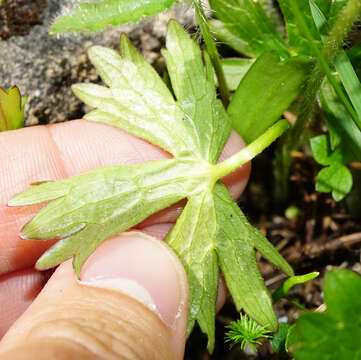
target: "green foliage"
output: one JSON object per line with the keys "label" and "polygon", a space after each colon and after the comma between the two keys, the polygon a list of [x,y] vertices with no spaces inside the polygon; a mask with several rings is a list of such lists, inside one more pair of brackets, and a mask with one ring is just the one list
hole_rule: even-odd
{"label": "green foliage", "polygon": [[174,20],[169,26],[164,54],[176,100],[156,72],[140,55],[124,35],[121,40],[121,56],[115,51],[97,46],[89,49],[89,57],[100,73],[107,87],[91,84],[80,84],[73,87],[75,94],[88,104],[97,108],[86,115],[86,119],[113,125],[163,148],[175,156],[171,159],[128,166],[116,166],[99,168],[69,179],[41,184],[18,195],[9,202],[10,206],[28,205],[51,200],[22,230],[23,238],[61,238],[59,242],[45,253],[35,265],[40,269],[46,269],[72,257],[75,270],[78,275],[84,262],[100,243],[111,236],[135,225],[150,215],[184,198],[188,201],[181,215],[165,239],[179,256],[187,272],[190,293],[188,323],[188,335],[197,321],[209,338],[208,349],[212,351],[214,344],[214,320],[218,281],[218,267],[221,269],[238,310],[243,309],[262,326],[274,331],[277,327],[277,320],[273,311],[271,298],[265,286],[257,265],[255,249],[290,276],[294,274],[289,265],[259,231],[251,226],[219,179],[251,159],[284,132],[288,125],[287,121],[280,121],[250,145],[222,163],[215,164],[230,134],[231,122],[216,93],[213,68],[206,53],[203,62],[200,48]]}
{"label": "green foliage", "polygon": [[285,217],[290,220],[296,219],[299,215],[300,213],[300,209],[297,207],[293,205],[290,205],[285,211]]}
{"label": "green foliage", "polygon": [[18,87],[14,86],[7,91],[0,87],[0,132],[10,130],[18,129],[24,127],[24,110],[26,101],[26,97],[22,99]]}
{"label": "green foliage", "polygon": [[242,79],[229,105],[227,110],[232,120],[234,129],[240,134],[247,143],[251,142],[266,130],[270,126],[277,121],[282,114],[299,95],[302,89],[302,85],[307,77],[310,69],[310,63],[308,59],[295,57],[282,61],[273,53],[265,53],[259,56],[246,74]]}
{"label": "green foliage", "polygon": [[226,80],[229,89],[233,91],[236,90],[240,82],[247,72],[253,63],[253,60],[249,59],[234,58],[222,59],[222,65]]}
{"label": "green foliage", "polygon": [[252,319],[245,315],[241,314],[239,320],[233,322],[225,328],[229,329],[225,336],[225,341],[230,343],[231,348],[232,347],[238,344],[240,344],[241,349],[244,350],[248,344],[256,351],[256,346],[261,344],[260,338],[270,338],[270,331],[266,329],[258,324]]}
{"label": "green foliage", "polygon": [[90,2],[83,1],[69,14],[61,16],[51,27],[51,32],[54,33],[76,31],[96,31],[104,29],[107,25],[119,25],[128,22],[136,22],[143,16],[152,15],[156,14],[170,7],[174,2],[174,0],[99,0]]}
{"label": "green foliage", "polygon": [[[309,55],[313,55],[313,51],[310,47],[310,43],[304,31],[299,26],[296,15],[293,9],[294,0],[277,0],[280,6],[285,19],[287,32],[289,43],[297,52],[298,54]],[[312,15],[309,0],[297,0],[297,5],[303,16],[303,18],[312,38],[317,42],[319,47],[321,44],[321,39],[318,31],[315,25]],[[331,2],[331,0],[316,0],[315,2],[319,8],[326,12],[328,12]]]}
{"label": "green foliage", "polygon": [[[251,0],[210,0],[210,6],[216,11],[217,18],[221,20],[226,31],[235,36],[243,42],[245,50],[245,55],[257,56],[266,51],[274,51],[279,55],[285,57],[289,57],[289,52],[286,44],[282,38],[277,32],[270,20],[265,14],[263,9],[259,3]],[[228,38],[223,38],[224,42]]]}
{"label": "green foliage", "polygon": [[287,323],[280,323],[279,326],[278,332],[274,334],[270,340],[270,341],[272,348],[276,353],[284,355],[286,354],[285,348],[286,344],[287,336],[288,336],[291,325]]}
{"label": "green foliage", "polygon": [[321,135],[311,139],[311,147],[314,158],[318,163],[327,167],[323,168],[319,173],[316,180],[316,190],[322,192],[332,192],[333,198],[337,201],[342,200],[351,190],[353,181],[351,172],[344,164],[352,160],[351,154],[340,145],[333,151],[331,153],[331,149],[327,135]]}
{"label": "green foliage", "polygon": [[361,359],[361,348],[360,344],[361,334],[361,302],[360,298],[361,288],[361,277],[355,273],[348,270],[331,270],[326,275],[324,290],[325,302],[327,306],[327,313],[308,312],[304,314],[297,320],[295,329],[293,334],[290,349],[296,360],[318,360],[322,359],[335,360],[357,360]]}
{"label": "green foliage", "polygon": [[316,190],[320,192],[332,192],[332,195],[335,201],[339,201],[343,199],[351,190],[353,181],[351,172],[347,167],[337,163],[336,163],[322,169],[319,173],[316,180]]}
{"label": "green foliage", "polygon": [[301,284],[303,284],[314,279],[319,276],[319,272],[313,272],[303,275],[293,276],[289,278],[285,281],[283,283],[278,289],[273,292],[272,297],[273,301],[276,302],[283,297],[285,297],[289,291],[290,290],[296,285]]}

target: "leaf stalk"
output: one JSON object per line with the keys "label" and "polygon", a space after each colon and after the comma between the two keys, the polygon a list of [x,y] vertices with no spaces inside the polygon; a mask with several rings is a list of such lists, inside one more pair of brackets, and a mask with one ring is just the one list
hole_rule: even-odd
{"label": "leaf stalk", "polygon": [[272,126],[260,136],[250,144],[237,153],[232,156],[226,160],[218,164],[213,167],[213,173],[217,180],[227,175],[246,163],[251,160],[265,149],[288,129],[290,125],[287,120],[284,119],[279,121]]}

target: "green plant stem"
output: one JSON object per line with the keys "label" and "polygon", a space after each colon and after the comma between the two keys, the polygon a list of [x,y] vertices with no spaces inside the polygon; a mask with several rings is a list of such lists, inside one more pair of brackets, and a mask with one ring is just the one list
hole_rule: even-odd
{"label": "green plant stem", "polygon": [[329,64],[332,63],[341,44],[344,38],[345,34],[347,34],[360,13],[361,9],[361,0],[349,0],[344,9],[341,13],[337,23],[330,33],[328,39],[321,51],[320,50],[313,37],[310,31],[298,6],[296,1],[291,1],[291,6],[298,24],[300,28],[304,33],[308,40],[315,57],[317,58],[319,66],[327,77],[339,97],[359,128],[361,129],[361,121],[358,117],[358,115],[345,95],[342,89],[332,74]]}
{"label": "green plant stem", "polygon": [[[286,138],[281,142],[276,154],[275,167],[276,195],[276,199],[279,203],[283,203],[288,195],[288,176],[291,159],[291,152],[299,147],[304,139],[303,133],[309,120],[311,119],[314,112],[317,94],[324,78],[328,73],[334,81],[334,79],[329,68],[329,64],[333,62],[343,41],[359,15],[361,10],[361,4],[360,0],[349,0],[346,6],[342,9],[336,22],[329,35],[325,44],[321,51],[317,46],[305,22],[297,4],[297,0],[290,0],[290,4],[294,13],[299,27],[305,33],[318,60],[309,78],[300,107],[300,111],[295,125],[291,130]],[[349,111],[356,113],[350,104],[352,110],[348,108]]]}
{"label": "green plant stem", "polygon": [[260,136],[250,144],[237,153],[226,160],[218,164],[213,167],[213,173],[216,177],[217,180],[230,173],[246,163],[251,160],[260,153],[274,141],[286,131],[289,127],[289,122],[286,120],[280,120],[275,124],[268,129],[265,133]]}
{"label": "green plant stem", "polygon": [[302,310],[303,311],[307,311],[308,309],[304,306],[295,300],[293,300],[293,299],[289,297],[285,297],[287,300],[295,306]]}
{"label": "green plant stem", "polygon": [[208,24],[206,15],[202,6],[199,0],[194,0],[193,3],[195,8],[197,20],[209,55],[217,76],[221,98],[224,106],[227,107],[229,103],[230,96],[224,73],[217,48],[215,42],[213,38]]}

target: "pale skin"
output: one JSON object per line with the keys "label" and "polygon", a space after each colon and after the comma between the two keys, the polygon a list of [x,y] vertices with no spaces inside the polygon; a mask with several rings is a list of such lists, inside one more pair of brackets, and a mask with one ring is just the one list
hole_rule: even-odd
{"label": "pale skin", "polygon": [[[158,289],[151,289],[159,301],[165,304],[161,313],[163,320],[174,320],[171,327],[167,326],[151,311],[133,298],[117,292],[85,286],[76,280],[69,261],[59,267],[40,296],[38,295],[50,275],[36,271],[34,265],[37,258],[56,241],[22,240],[18,235],[23,225],[32,218],[42,205],[14,208],[7,207],[7,201],[14,195],[28,188],[31,183],[41,180],[54,180],[69,177],[100,166],[138,163],[170,157],[168,153],[144,141],[111,126],[79,120],[66,123],[22,129],[0,134],[0,251],[0,338],[13,326],[0,344],[0,359],[17,359],[31,352],[32,358],[49,359],[56,353],[59,359],[132,358],[132,345],[137,348],[137,359],[182,359],[184,350],[186,321],[186,305],[174,319],[171,314],[180,300],[186,304],[187,294],[186,278],[183,269],[173,253],[164,245],[149,243],[154,245],[154,253],[165,252],[172,258],[176,269],[174,277],[181,285],[172,292],[178,295],[173,304],[170,296]],[[127,238],[127,233],[109,241],[89,260],[89,269],[94,262],[98,264],[119,245],[119,238],[123,241],[121,254],[125,254],[123,264],[133,255],[142,258],[148,239],[143,233],[149,234],[159,239],[164,237],[180,213],[183,202],[172,207],[152,216],[136,227],[140,231]],[[251,166],[247,164],[223,179],[234,198],[238,198],[246,186]],[[237,152],[244,144],[237,134],[232,133],[221,155],[222,160]],[[221,308],[225,298],[225,289],[221,281],[216,308]],[[164,275],[164,280],[174,284],[171,271]],[[111,329],[110,334],[117,333],[117,338],[106,337],[107,328]],[[162,262],[162,255],[154,255],[157,263]],[[13,325],[14,321],[32,304],[24,315]],[[145,336],[139,346],[139,336],[143,331]],[[77,308],[76,317],[70,314]],[[148,261],[140,261],[140,267]],[[81,328],[87,322],[86,331]],[[119,304],[116,308],[108,304]],[[153,253],[150,247],[148,255]]]}

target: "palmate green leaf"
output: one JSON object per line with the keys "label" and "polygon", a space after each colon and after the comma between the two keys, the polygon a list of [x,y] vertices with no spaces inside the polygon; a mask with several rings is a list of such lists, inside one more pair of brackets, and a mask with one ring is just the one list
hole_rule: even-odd
{"label": "palmate green leaf", "polygon": [[197,188],[200,181],[196,174],[195,162],[171,159],[162,161],[126,166],[105,167],[93,170],[72,178],[55,182],[50,182],[33,188],[15,197],[9,202],[10,206],[28,205],[45,201],[54,200],[40,210],[33,220],[22,229],[22,237],[27,238],[47,239],[52,238],[64,239],[47,252],[37,263],[37,268],[44,269],[54,266],[70,257],[75,256],[76,271],[78,275],[82,264],[100,242],[111,236],[127,229],[137,224],[151,214],[168,206],[184,198]]}
{"label": "palmate green leaf", "polygon": [[360,299],[361,287],[361,276],[348,270],[343,269],[341,270],[332,270],[327,273],[324,287],[325,301],[327,308],[327,313],[308,312],[304,314],[297,320],[292,342],[290,349],[296,360],[318,360],[322,359],[335,360],[361,360],[361,348],[360,344],[361,334],[361,303]]}
{"label": "palmate green leaf", "polygon": [[278,56],[272,53],[265,53],[258,57],[240,83],[228,107],[227,111],[231,118],[234,128],[243,138],[248,143],[252,141],[262,134],[265,130],[278,120],[281,115],[289,106],[301,93],[303,84],[309,72],[310,66],[310,61],[302,57],[294,57],[284,61],[280,61]]}
{"label": "palmate green leaf", "polygon": [[[99,47],[90,49],[90,60],[96,65],[107,87],[89,84],[74,85],[74,92],[95,109],[85,117],[90,120],[102,122],[118,127],[161,147],[175,156],[171,159],[149,162],[144,164],[99,168],[66,180],[45,183],[27,190],[10,201],[9,205],[14,206],[50,201],[22,230],[23,237],[61,239],[38,260],[37,267],[45,270],[73,256],[74,271],[79,275],[83,263],[102,241],[135,225],[150,215],[184,198],[188,200],[187,205],[166,239],[179,256],[187,272],[190,293],[188,334],[196,321],[209,338],[208,349],[212,351],[214,344],[214,322],[219,270],[221,268],[238,308],[244,308],[249,315],[266,327],[274,330],[277,326],[269,295],[258,269],[255,257],[255,249],[288,274],[292,276],[292,269],[270,243],[255,229],[251,226],[232,199],[227,189],[216,181],[251,159],[282,133],[288,126],[286,121],[275,125],[247,148],[220,164],[215,164],[230,133],[230,120],[220,101],[216,97],[213,70],[207,54],[202,61],[202,55],[196,43],[188,37],[180,24],[170,22],[165,55],[176,100],[156,73],[138,53],[124,36],[121,41],[121,56],[114,51]],[[233,224],[227,225],[228,217],[222,213],[234,215]]]}
{"label": "palmate green leaf", "polygon": [[289,57],[289,51],[287,46],[284,41],[276,30],[259,3],[251,0],[210,0],[210,4],[215,13],[217,18],[222,21],[228,31],[242,40],[247,43],[254,53],[257,56],[266,51],[274,51],[284,57]]}
{"label": "palmate green leaf", "polygon": [[255,320],[269,329],[273,331],[277,329],[277,320],[272,310],[272,301],[261,277],[257,264],[255,256],[255,249],[259,250],[263,256],[280,268],[287,274],[291,276],[293,272],[288,263],[284,260],[273,246],[263,237],[261,233],[250,225],[239,208],[234,202],[224,185],[217,183],[214,188],[214,194],[215,210],[219,227],[216,242],[216,249],[221,269],[238,310],[243,309]]}
{"label": "palmate green leaf", "polygon": [[231,131],[231,123],[220,100],[216,98],[216,93],[213,68],[207,55],[205,57],[205,68],[202,60],[202,56],[199,47],[195,41],[189,39],[188,35],[179,24],[175,22],[170,22],[166,41],[167,49],[161,52],[165,58],[173,89],[181,109],[184,115],[184,122],[189,125],[189,130],[198,141],[198,147],[201,152],[201,157],[211,163],[215,163],[219,156]]}
{"label": "palmate green leaf", "polygon": [[202,331],[208,335],[208,349],[212,350],[214,346],[215,330],[214,319],[218,285],[218,265],[217,256],[215,250],[215,243],[218,227],[214,206],[213,198],[211,193],[207,188],[207,191],[196,195],[189,199],[186,206],[175,225],[168,234],[165,240],[175,251],[184,265],[189,283],[189,308],[187,334],[189,335],[193,327],[196,319]]}
{"label": "palmate green leaf", "polygon": [[119,25],[128,22],[136,22],[143,16],[156,14],[170,7],[174,2],[174,0],[99,0],[97,1],[83,1],[69,14],[61,16],[51,27],[51,33],[55,33],[75,31],[96,31],[104,29],[107,25]]}
{"label": "palmate green leaf", "polygon": [[197,146],[197,135],[191,133],[190,125],[183,120],[183,114],[174,100],[168,88],[155,71],[136,50],[124,34],[121,39],[121,56],[115,51],[107,48],[96,46],[91,48],[88,53],[91,61],[99,70],[102,78],[109,88],[93,84],[83,84],[73,85],[73,91],[82,100],[97,109],[87,114],[84,119],[95,121],[101,121],[121,128],[134,135],[142,138],[166,150],[175,156],[201,156]]}

